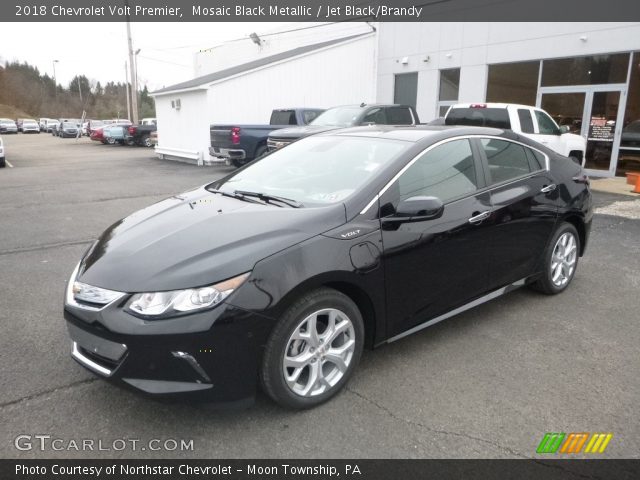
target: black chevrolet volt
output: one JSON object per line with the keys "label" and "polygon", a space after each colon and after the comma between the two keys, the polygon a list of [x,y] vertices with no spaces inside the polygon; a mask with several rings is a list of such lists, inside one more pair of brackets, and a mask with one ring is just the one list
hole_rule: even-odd
{"label": "black chevrolet volt", "polygon": [[588,178],[579,165],[537,143],[506,130],[469,127],[380,127],[370,126],[329,132],[302,139],[214,182],[147,207],[111,225],[87,251],[71,275],[66,291],[64,312],[71,340],[72,357],[92,372],[119,385],[162,398],[180,398],[230,403],[251,401],[259,386],[279,404],[292,408],[311,408],[339,393],[352,374],[364,350],[397,340],[526,284],[545,294],[559,294],[570,285],[588,240],[592,218],[592,202]]}

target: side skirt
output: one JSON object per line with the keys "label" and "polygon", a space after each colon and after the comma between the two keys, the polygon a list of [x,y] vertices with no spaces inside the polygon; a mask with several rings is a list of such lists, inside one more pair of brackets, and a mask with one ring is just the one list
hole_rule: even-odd
{"label": "side skirt", "polygon": [[452,317],[503,295],[525,285],[527,279],[525,278],[489,293],[470,302],[446,313],[427,321],[386,340],[380,343],[390,343],[403,338]]}

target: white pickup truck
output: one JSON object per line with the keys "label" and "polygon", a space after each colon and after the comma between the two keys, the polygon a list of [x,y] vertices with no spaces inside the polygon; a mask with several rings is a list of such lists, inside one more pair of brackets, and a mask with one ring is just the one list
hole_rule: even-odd
{"label": "white pickup truck", "polygon": [[549,114],[538,108],[516,104],[486,103],[462,103],[451,106],[445,116],[444,121],[446,125],[460,125],[493,127],[503,129],[510,129],[515,132],[543,144],[552,150],[562,155],[570,158],[583,166],[586,149],[586,139],[578,135],[569,133],[568,126],[559,127]]}

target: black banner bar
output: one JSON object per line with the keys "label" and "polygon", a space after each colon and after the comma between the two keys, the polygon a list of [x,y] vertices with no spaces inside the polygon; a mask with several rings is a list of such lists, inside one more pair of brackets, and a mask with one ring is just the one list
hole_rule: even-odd
{"label": "black banner bar", "polygon": [[640,479],[640,460],[420,460],[225,460],[221,459],[199,460],[6,460],[0,460],[0,476],[2,480],[60,479],[87,480],[91,479],[146,480],[162,478],[188,480],[222,478],[231,480],[262,479],[327,479],[394,480],[462,479],[479,480],[495,479],[534,480],[577,479],[635,480]]}
{"label": "black banner bar", "polygon": [[325,22],[348,21],[523,21],[640,21],[640,2],[632,0],[522,0],[271,0],[128,0],[17,0],[13,2],[0,2],[0,20],[14,22],[115,22],[128,20],[138,22],[207,22],[220,21],[229,22],[242,21]]}

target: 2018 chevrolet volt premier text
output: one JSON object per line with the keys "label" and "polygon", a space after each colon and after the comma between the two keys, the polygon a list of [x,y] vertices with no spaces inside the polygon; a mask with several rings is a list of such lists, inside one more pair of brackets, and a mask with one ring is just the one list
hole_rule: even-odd
{"label": "2018 chevrolet volt premier text", "polygon": [[72,342],[72,356],[90,371],[121,385],[160,397],[177,397],[229,402],[253,399],[258,385],[279,404],[295,408],[308,408],[326,401],[342,389],[356,367],[363,349],[393,341],[526,284],[550,295],[568,288],[587,243],[592,217],[592,201],[587,178],[579,165],[528,139],[504,130],[468,127],[365,127],[330,132],[302,139],[206,186],[167,199],[116,222],[90,247],[72,274],[66,292],[64,312]]}

